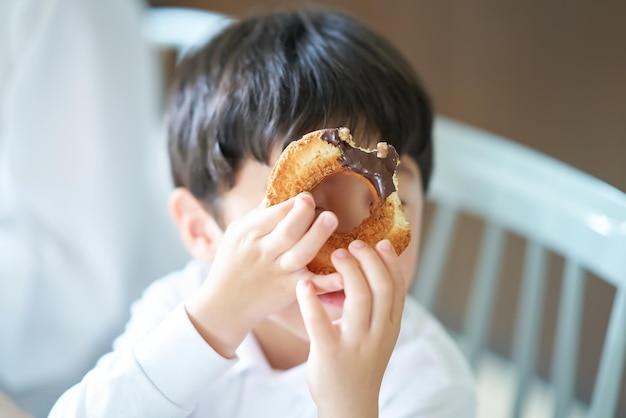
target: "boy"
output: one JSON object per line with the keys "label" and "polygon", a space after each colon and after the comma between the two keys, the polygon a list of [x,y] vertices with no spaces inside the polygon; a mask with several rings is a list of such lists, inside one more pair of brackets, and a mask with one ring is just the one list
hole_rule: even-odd
{"label": "boy", "polygon": [[[339,417],[473,417],[476,400],[470,371],[458,350],[433,318],[404,296],[416,264],[423,197],[430,176],[432,115],[429,103],[409,65],[388,42],[347,16],[322,10],[271,14],[236,23],[179,65],[168,114],[171,164],[176,187],[169,206],[184,243],[194,259],[186,268],[154,283],[135,306],[125,333],[115,341],[115,350],[101,359],[96,367],[58,401],[50,416]],[[385,239],[372,248],[357,240],[331,257],[337,273],[316,277],[306,266],[333,231],[349,228],[368,211],[368,188],[348,176],[334,176],[310,194],[306,193],[266,209],[262,203],[271,167],[286,144],[317,128],[349,126],[358,145],[373,145],[382,137],[396,147],[403,164],[398,168],[399,192],[413,236],[410,246],[398,257]]]}

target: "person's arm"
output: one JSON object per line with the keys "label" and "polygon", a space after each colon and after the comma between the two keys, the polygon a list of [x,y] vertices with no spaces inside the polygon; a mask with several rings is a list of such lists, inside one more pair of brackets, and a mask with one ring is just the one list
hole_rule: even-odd
{"label": "person's arm", "polygon": [[185,417],[191,413],[201,393],[228,370],[235,361],[225,359],[209,347],[193,327],[182,304],[172,297],[177,292],[175,279],[163,279],[152,286],[146,291],[142,299],[133,306],[132,315],[125,332],[115,341],[114,351],[104,356],[80,383],[71,388],[59,399],[50,413],[50,417],[76,418],[93,416],[110,417],[132,416],[169,417]]}
{"label": "person's arm", "polygon": [[51,413],[51,417],[85,417],[95,414],[108,417],[129,416],[159,416],[180,417],[188,415],[196,405],[199,396],[233,365],[236,348],[257,322],[294,301],[296,282],[304,278],[334,291],[336,275],[316,276],[305,268],[337,225],[337,218],[328,212],[315,219],[315,206],[310,195],[305,194],[268,208],[260,208],[230,225],[223,237],[207,278],[183,303],[178,303],[170,314],[164,307],[172,292],[165,280],[152,287],[133,311],[133,316],[124,335],[117,340],[114,352],[104,357],[84,379],[61,397]]}

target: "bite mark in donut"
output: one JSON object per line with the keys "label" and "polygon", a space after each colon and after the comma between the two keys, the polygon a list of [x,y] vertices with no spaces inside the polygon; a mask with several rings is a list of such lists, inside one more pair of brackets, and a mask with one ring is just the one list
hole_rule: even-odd
{"label": "bite mark in donut", "polygon": [[399,161],[398,155],[394,147],[383,142],[378,143],[377,148],[372,150],[357,147],[353,141],[348,128],[337,129],[323,129],[306,134],[300,139],[289,144],[281,154],[270,175],[266,195],[266,205],[270,206],[284,201],[304,191],[312,191],[328,177],[340,173],[357,176],[364,179],[372,195],[373,204],[370,208],[370,215],[355,228],[347,232],[337,232],[332,235],[308,266],[309,270],[318,274],[327,274],[335,271],[330,259],[332,252],[339,248],[346,248],[350,242],[359,239],[373,247],[378,242],[383,239],[389,239],[398,255],[408,246],[411,236],[409,226],[405,218],[397,190],[397,179],[395,171]]}

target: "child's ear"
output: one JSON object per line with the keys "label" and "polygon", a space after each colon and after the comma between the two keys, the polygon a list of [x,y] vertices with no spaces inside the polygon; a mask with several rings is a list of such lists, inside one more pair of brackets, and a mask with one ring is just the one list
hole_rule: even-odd
{"label": "child's ear", "polygon": [[212,262],[222,237],[223,233],[217,222],[212,215],[207,212],[199,201],[186,188],[177,188],[171,193],[169,204],[170,213],[177,227],[184,245],[194,258],[210,263]]}

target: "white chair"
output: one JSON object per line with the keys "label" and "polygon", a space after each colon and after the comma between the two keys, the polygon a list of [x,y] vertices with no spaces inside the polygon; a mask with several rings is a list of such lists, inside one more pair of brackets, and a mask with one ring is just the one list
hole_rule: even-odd
{"label": "white chair", "polygon": [[147,8],[144,20],[144,33],[147,39],[158,48],[168,48],[175,49],[178,53],[179,57],[205,42],[234,21],[231,17],[211,11],[199,9],[176,7]]}
{"label": "white chair", "polygon": [[616,289],[613,305],[588,415],[593,418],[614,417],[626,351],[626,194],[559,161],[502,138],[440,116],[435,125],[435,169],[429,197],[436,209],[426,238],[414,287],[411,291],[425,307],[432,309],[437,297],[443,269],[455,229],[455,221],[460,213],[468,213],[485,221],[485,228],[460,341],[471,363],[479,368],[488,333],[506,230],[527,239],[519,306],[514,333],[512,361],[516,371],[515,394],[510,417],[521,417],[530,382],[533,378],[545,281],[546,251],[556,252],[564,258],[565,264],[551,372],[551,382],[554,394],[552,416],[559,418],[567,416],[572,401],[577,364],[581,310],[585,287],[583,271],[591,272],[604,280]]}

